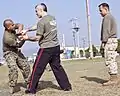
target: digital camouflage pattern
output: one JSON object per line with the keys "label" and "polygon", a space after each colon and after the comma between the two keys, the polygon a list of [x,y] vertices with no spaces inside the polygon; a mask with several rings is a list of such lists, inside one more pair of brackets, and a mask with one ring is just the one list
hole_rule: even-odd
{"label": "digital camouflage pattern", "polygon": [[117,68],[118,70],[116,59],[117,53],[116,48],[117,50],[118,43],[117,38],[109,38],[105,46],[105,51],[104,49],[105,56],[105,60],[106,66],[107,66],[109,70],[109,74],[117,74],[118,72]]}
{"label": "digital camouflage pattern", "polygon": [[31,72],[30,71],[30,66],[27,61],[25,57],[21,52],[22,51],[15,52],[11,51],[8,51],[4,52],[4,57],[7,63],[9,70],[9,85],[10,87],[14,87],[16,85],[18,78],[18,67],[22,73],[23,76],[26,83],[27,83]]}

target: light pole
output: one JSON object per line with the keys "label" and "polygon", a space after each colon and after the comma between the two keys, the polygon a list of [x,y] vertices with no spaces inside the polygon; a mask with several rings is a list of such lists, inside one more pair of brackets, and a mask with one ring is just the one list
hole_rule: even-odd
{"label": "light pole", "polygon": [[82,41],[83,47],[82,45],[83,49],[83,55],[85,58],[85,50],[86,38],[84,37],[83,36]]}
{"label": "light pole", "polygon": [[[78,25],[78,19],[77,18],[73,18],[69,21],[72,23],[72,30],[73,34],[74,46],[75,57],[79,57],[80,59],[80,57],[79,46],[80,48],[79,43],[80,39],[79,38],[79,29],[80,29]],[[76,33],[77,35],[78,43],[76,47]],[[77,46],[77,51],[76,49]]]}
{"label": "light pole", "polygon": [[89,46],[90,50],[89,48],[90,56],[91,60],[93,57],[92,45],[91,36],[91,27],[90,18],[89,5],[89,0],[86,0],[86,7],[87,19],[88,31],[88,38]]}
{"label": "light pole", "polygon": [[63,33],[62,35],[62,44],[63,50],[65,47],[65,37]]}

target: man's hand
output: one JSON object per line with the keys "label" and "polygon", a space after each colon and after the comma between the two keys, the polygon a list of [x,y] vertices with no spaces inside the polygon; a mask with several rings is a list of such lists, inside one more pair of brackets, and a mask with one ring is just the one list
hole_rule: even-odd
{"label": "man's hand", "polygon": [[104,57],[104,55],[105,43],[101,43],[100,50],[100,54],[101,52],[102,57]]}
{"label": "man's hand", "polygon": [[105,44],[103,43],[102,42],[101,47],[104,48]]}
{"label": "man's hand", "polygon": [[29,38],[27,34],[26,34],[22,36],[23,40],[28,40],[28,38]]}
{"label": "man's hand", "polygon": [[104,50],[105,47],[105,43],[102,43],[101,46]]}
{"label": "man's hand", "polygon": [[27,40],[29,38],[27,34],[22,35],[18,36],[19,39],[22,40]]}
{"label": "man's hand", "polygon": [[20,32],[23,36],[24,35],[26,34],[28,30],[26,29],[25,29]]}

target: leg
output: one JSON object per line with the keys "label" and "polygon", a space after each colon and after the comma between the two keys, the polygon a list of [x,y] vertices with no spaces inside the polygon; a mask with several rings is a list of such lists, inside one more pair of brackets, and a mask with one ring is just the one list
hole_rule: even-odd
{"label": "leg", "polygon": [[27,83],[29,82],[30,74],[31,76],[30,66],[27,61],[27,60],[24,55],[20,52],[18,52],[18,55],[17,64],[21,71],[25,81]]}
{"label": "leg", "polygon": [[60,59],[60,49],[61,48],[58,47],[54,48],[53,52],[54,50],[53,54],[54,53],[52,56],[52,58],[50,62],[49,63],[52,69],[58,83],[63,90],[67,91],[71,90],[71,84],[69,82],[67,75],[62,66],[60,63],[61,62]]}
{"label": "leg", "polygon": [[16,61],[17,57],[16,53],[12,52],[5,52],[4,55],[4,57],[7,63],[9,70],[9,86],[11,87],[10,90],[11,88],[11,93],[14,93],[14,91],[13,87],[15,87],[18,79],[18,73]]}
{"label": "leg", "polygon": [[105,63],[109,70],[110,78],[111,79],[107,82],[103,84],[105,85],[109,85],[117,83],[117,79],[118,69],[117,71],[118,68],[116,60],[116,56],[117,52],[115,51],[117,47],[117,40],[114,38],[110,39],[109,38],[108,42],[105,47]]}
{"label": "leg", "polygon": [[48,64],[50,56],[46,51],[45,49],[40,49],[38,53],[38,55],[36,59],[34,64],[32,73],[31,78],[28,89],[26,92],[27,93],[36,93],[36,90],[39,80],[43,73],[47,64]]}
{"label": "leg", "polygon": [[108,42],[105,47],[105,63],[109,70],[109,74],[117,74],[118,73],[117,66],[116,58],[117,54],[116,50],[118,43],[116,38],[111,38],[107,40],[109,41]]}

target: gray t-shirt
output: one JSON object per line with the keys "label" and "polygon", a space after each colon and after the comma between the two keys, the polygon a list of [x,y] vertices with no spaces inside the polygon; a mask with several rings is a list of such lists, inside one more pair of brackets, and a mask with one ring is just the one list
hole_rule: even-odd
{"label": "gray t-shirt", "polygon": [[37,26],[37,31],[36,35],[41,35],[42,37],[40,41],[39,39],[39,45],[41,48],[45,48],[54,47],[59,45],[59,41],[57,35],[57,27],[56,20],[53,16],[49,15],[44,16],[41,20],[38,21]]}
{"label": "gray t-shirt", "polygon": [[103,18],[102,24],[101,33],[101,41],[103,42],[107,42],[108,38],[116,38],[117,36],[117,25],[114,17],[109,13]]}

